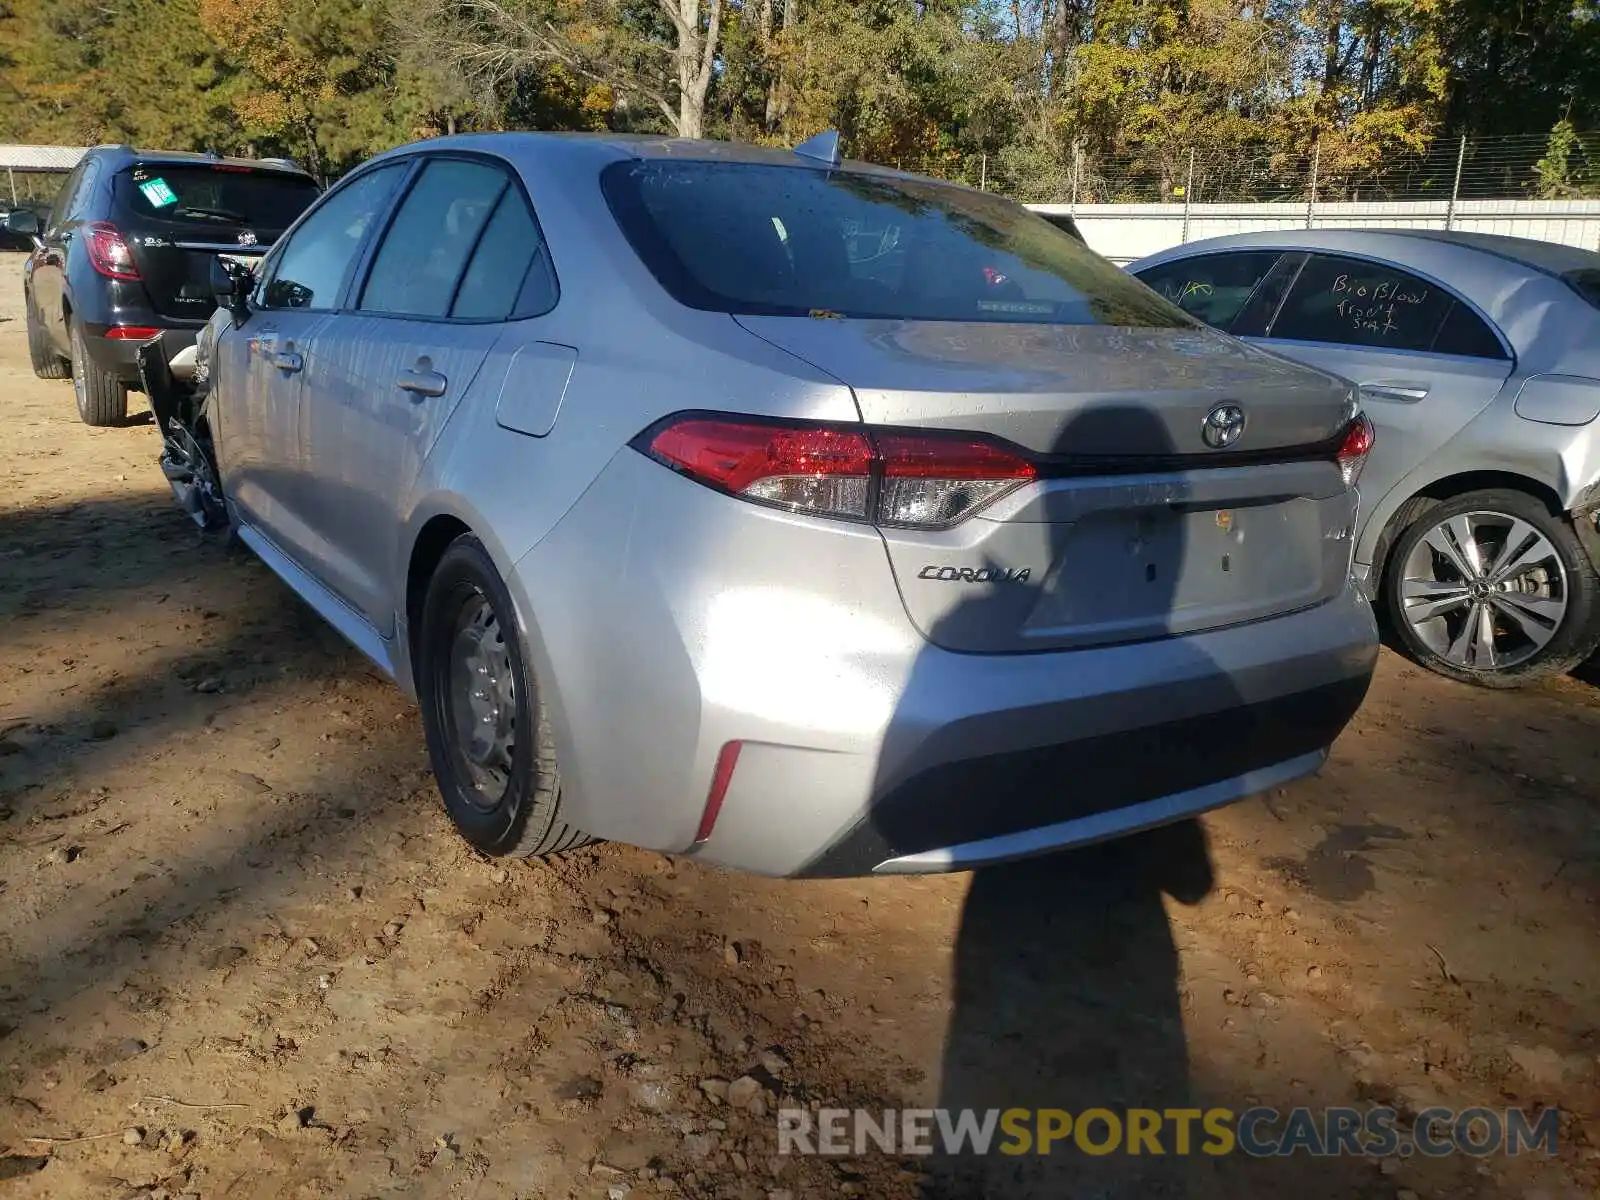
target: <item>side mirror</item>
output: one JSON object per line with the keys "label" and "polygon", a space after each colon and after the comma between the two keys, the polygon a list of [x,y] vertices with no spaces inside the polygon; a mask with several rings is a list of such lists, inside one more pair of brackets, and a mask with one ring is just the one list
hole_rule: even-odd
{"label": "side mirror", "polygon": [[17,208],[7,213],[3,220],[4,227],[9,233],[30,239],[36,249],[43,247],[41,236],[41,223],[37,213],[29,209]]}
{"label": "side mirror", "polygon": [[213,259],[211,269],[211,285],[218,305],[227,309],[233,316],[236,325],[242,324],[250,313],[249,298],[255,286],[254,272],[251,267],[235,259],[219,255]]}
{"label": "side mirror", "polygon": [[4,224],[8,232],[21,236],[36,238],[40,235],[41,229],[38,214],[28,209],[18,208],[12,210],[5,215]]}

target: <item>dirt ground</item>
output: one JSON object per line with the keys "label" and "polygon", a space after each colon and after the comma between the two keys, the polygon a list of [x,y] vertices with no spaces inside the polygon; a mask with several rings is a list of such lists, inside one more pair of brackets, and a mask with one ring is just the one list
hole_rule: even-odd
{"label": "dirt ground", "polygon": [[[552,866],[479,860],[452,835],[430,784],[417,712],[254,560],[201,537],[170,503],[149,423],[96,431],[78,423],[68,383],[35,381],[26,363],[18,254],[0,264],[0,1197],[468,1197],[798,1199],[805,1197],[1511,1197],[1552,1200],[1600,1194],[1600,820],[1600,688],[1575,678],[1517,695],[1471,691],[1385,656],[1372,696],[1319,778],[1163,834],[977,875],[856,882],[746,879],[654,853],[604,845]],[[1056,1155],[963,1164],[886,1156],[779,1157],[771,1108],[779,1103],[867,1108],[1328,1105],[1560,1107],[1559,1155],[1359,1159]],[[738,1110],[700,1085],[749,1076],[760,1098]]]}

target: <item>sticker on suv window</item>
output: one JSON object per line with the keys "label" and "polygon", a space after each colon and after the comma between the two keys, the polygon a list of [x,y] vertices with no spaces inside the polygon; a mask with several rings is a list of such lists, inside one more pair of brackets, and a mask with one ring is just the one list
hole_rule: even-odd
{"label": "sticker on suv window", "polygon": [[152,207],[159,208],[178,203],[178,198],[163,178],[158,178],[139,183],[140,190]]}

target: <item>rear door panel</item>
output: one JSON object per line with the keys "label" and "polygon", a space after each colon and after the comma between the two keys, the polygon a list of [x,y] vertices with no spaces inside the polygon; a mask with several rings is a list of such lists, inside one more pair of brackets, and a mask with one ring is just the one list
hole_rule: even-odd
{"label": "rear door panel", "polygon": [[[499,325],[454,325],[345,313],[319,338],[307,383],[307,399],[300,413],[298,435],[303,493],[298,508],[315,521],[302,529],[309,561],[317,562],[323,581],[385,635],[392,631],[400,501],[407,495],[439,433],[473,385],[503,330]],[[428,369],[445,379],[445,393],[430,397],[401,389],[401,377],[426,358]]]}

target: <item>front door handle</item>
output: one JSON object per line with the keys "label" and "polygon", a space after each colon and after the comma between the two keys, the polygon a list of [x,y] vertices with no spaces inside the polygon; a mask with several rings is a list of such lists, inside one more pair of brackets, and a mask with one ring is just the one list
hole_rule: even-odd
{"label": "front door handle", "polygon": [[424,356],[418,360],[415,367],[402,373],[396,381],[398,387],[419,397],[438,397],[445,393],[448,383],[446,376],[434,370],[430,359]]}
{"label": "front door handle", "polygon": [[298,353],[291,350],[282,350],[275,353],[273,359],[274,365],[279,369],[290,373],[299,372],[303,367],[303,357]]}
{"label": "front door handle", "polygon": [[1413,383],[1379,382],[1360,383],[1361,394],[1381,399],[1412,403],[1425,399],[1430,392],[1427,386]]}

